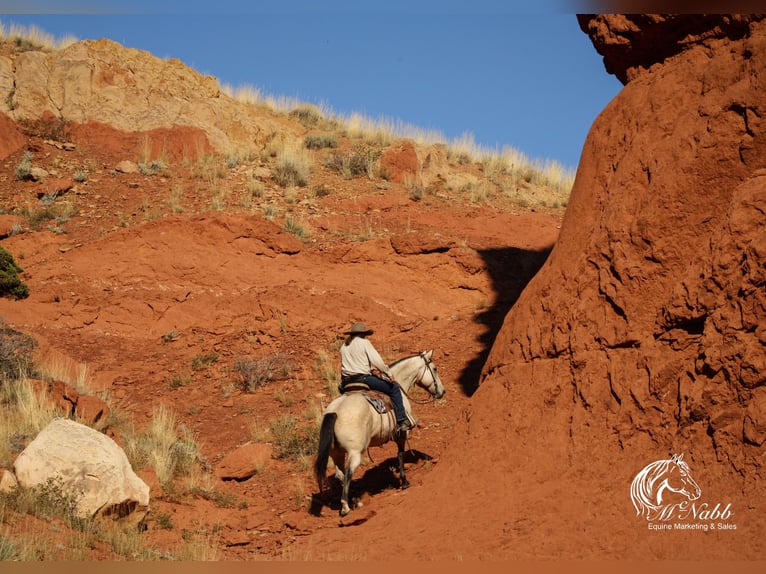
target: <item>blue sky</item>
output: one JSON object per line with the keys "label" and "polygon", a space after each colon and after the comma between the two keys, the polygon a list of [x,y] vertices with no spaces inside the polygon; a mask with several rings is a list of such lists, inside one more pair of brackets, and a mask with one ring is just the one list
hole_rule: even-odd
{"label": "blue sky", "polygon": [[197,71],[217,77],[222,84],[254,86],[266,94],[324,105],[344,116],[356,111],[372,118],[386,118],[442,133],[448,139],[471,133],[477,144],[490,148],[514,147],[534,160],[554,160],[568,167],[576,167],[587,132],[595,117],[621,89],[621,83],[605,72],[602,60],[578,25],[575,14],[560,2],[538,0],[532,9],[502,0],[393,0],[370,2],[355,0],[143,1],[105,0],[0,2],[0,20],[5,24],[35,25],[58,38],[70,33],[80,39],[110,38],[128,47],[146,50],[161,58],[177,58]]}

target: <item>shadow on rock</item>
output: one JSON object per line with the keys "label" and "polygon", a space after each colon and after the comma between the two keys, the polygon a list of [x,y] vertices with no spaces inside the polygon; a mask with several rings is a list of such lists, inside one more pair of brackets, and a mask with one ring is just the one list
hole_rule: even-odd
{"label": "shadow on rock", "polygon": [[476,315],[476,322],[483,324],[485,329],[478,339],[480,349],[477,355],[464,368],[458,380],[465,394],[470,397],[478,388],[480,375],[491,348],[507,314],[515,303],[526,286],[542,267],[551,251],[552,247],[541,250],[528,250],[510,247],[512,248],[493,249],[478,251],[486,265],[492,281],[493,289],[496,294],[495,303]]}

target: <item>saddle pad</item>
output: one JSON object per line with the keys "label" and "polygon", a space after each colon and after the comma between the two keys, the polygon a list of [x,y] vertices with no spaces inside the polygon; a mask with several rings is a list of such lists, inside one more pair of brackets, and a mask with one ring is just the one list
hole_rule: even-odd
{"label": "saddle pad", "polygon": [[348,390],[347,388],[346,393],[361,393],[370,404],[378,413],[382,414],[392,410],[393,406],[389,397],[384,393],[373,390]]}

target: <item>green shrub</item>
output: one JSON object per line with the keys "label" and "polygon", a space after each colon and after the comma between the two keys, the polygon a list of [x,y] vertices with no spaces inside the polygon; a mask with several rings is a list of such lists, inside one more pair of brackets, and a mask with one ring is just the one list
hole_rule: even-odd
{"label": "green shrub", "polygon": [[304,137],[304,146],[309,149],[336,148],[338,144],[335,136],[331,134],[310,134]]}
{"label": "green shrub", "polygon": [[305,127],[309,127],[316,126],[324,117],[321,111],[315,106],[308,104],[299,107],[289,112],[289,116],[296,119]]}
{"label": "green shrub", "polygon": [[31,179],[32,163],[31,164],[32,155],[28,150],[24,155],[21,161],[15,168],[15,176],[17,180],[22,181]]}
{"label": "green shrub", "polygon": [[192,370],[198,370],[210,367],[213,364],[219,359],[219,355],[213,352],[213,353],[200,354],[196,356],[192,359]]}
{"label": "green shrub", "polygon": [[349,153],[341,154],[335,154],[325,162],[325,166],[337,172],[347,179],[355,177],[365,176],[372,178],[375,174],[375,169],[379,158],[382,152],[366,145],[357,145]]}
{"label": "green shrub", "polygon": [[270,430],[273,438],[273,442],[276,455],[280,458],[297,459],[313,453],[319,438],[319,428],[317,424],[307,428],[300,429],[294,416],[286,415],[272,420],[270,423]]}
{"label": "green shrub", "polygon": [[30,336],[22,333],[4,325],[2,319],[0,319],[0,381],[14,380],[20,377],[28,375],[32,368],[32,353],[36,345],[36,341]]}
{"label": "green shrub", "polygon": [[292,370],[292,364],[285,354],[278,353],[255,359],[240,359],[235,362],[234,369],[240,376],[239,387],[248,392],[252,392],[272,381],[286,378]]}
{"label": "green shrub", "polygon": [[22,270],[15,262],[12,255],[0,246],[0,296],[15,299],[23,299],[29,296],[29,289],[21,280],[18,275]]}

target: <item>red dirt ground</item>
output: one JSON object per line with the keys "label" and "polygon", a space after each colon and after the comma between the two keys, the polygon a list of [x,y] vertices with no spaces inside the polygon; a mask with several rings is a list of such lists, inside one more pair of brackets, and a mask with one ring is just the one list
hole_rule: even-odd
{"label": "red dirt ground", "polygon": [[[87,366],[94,389],[107,392],[112,403],[141,429],[159,403],[173,407],[180,424],[193,432],[212,471],[207,490],[228,497],[229,503],[153,490],[144,546],[172,552],[187,532],[213,532],[219,559],[329,558],[320,551],[290,549],[296,540],[369,520],[406,500],[408,492],[429,490],[429,473],[452,438],[453,427],[468,408],[485,357],[508,309],[545,259],[557,236],[563,210],[520,207],[498,197],[479,204],[445,189],[431,189],[418,201],[395,180],[342,179],[326,170],[316,170],[309,187],[286,191],[265,179],[261,198],[248,194],[247,183],[260,160],[226,170],[215,184],[225,191],[225,209],[211,210],[213,194],[194,170],[194,162],[172,161],[162,174],[148,176],[113,171],[119,160],[137,158],[141,139],[100,126],[70,126],[75,151],[64,151],[36,136],[28,139],[36,164],[67,178],[80,168],[88,170],[88,178],[57,199],[55,205],[72,204],[77,213],[65,221],[45,221],[34,231],[27,217],[3,216],[25,228],[1,241],[21,265],[31,296],[23,301],[0,300],[0,314],[10,326],[33,335],[44,349]],[[328,386],[314,367],[317,353],[326,351],[333,360],[342,331],[359,319],[376,330],[372,340],[388,361],[431,348],[447,392],[442,400],[414,406],[421,423],[411,436],[408,464],[409,491],[398,491],[392,469],[395,445],[370,450],[371,459],[357,473],[356,493],[365,504],[341,522],[336,503],[320,505],[310,463],[272,458],[264,470],[244,482],[219,480],[215,469],[224,456],[253,439],[253,428],[266,429],[273,418],[289,413],[304,421],[330,400]],[[236,360],[279,354],[287,355],[293,367],[288,377],[247,393],[237,387]],[[16,181],[12,175],[24,152],[22,148],[1,162],[0,199],[4,207],[38,209],[49,184]],[[185,152],[200,135],[187,130],[163,134],[164,145]],[[311,234],[303,243],[282,228],[290,217]],[[192,368],[194,357],[215,353],[219,359],[207,368]],[[93,549],[89,559],[115,559],[106,549]],[[476,554],[491,555],[497,541],[489,540]],[[156,517],[169,517],[174,528],[162,528]],[[267,206],[277,214],[271,222],[263,216]],[[443,503],[439,492],[432,492],[434,506]],[[341,559],[365,558],[361,555],[333,555]],[[363,548],[366,541],[355,538],[353,548]],[[171,384],[181,374],[184,385]]]}

